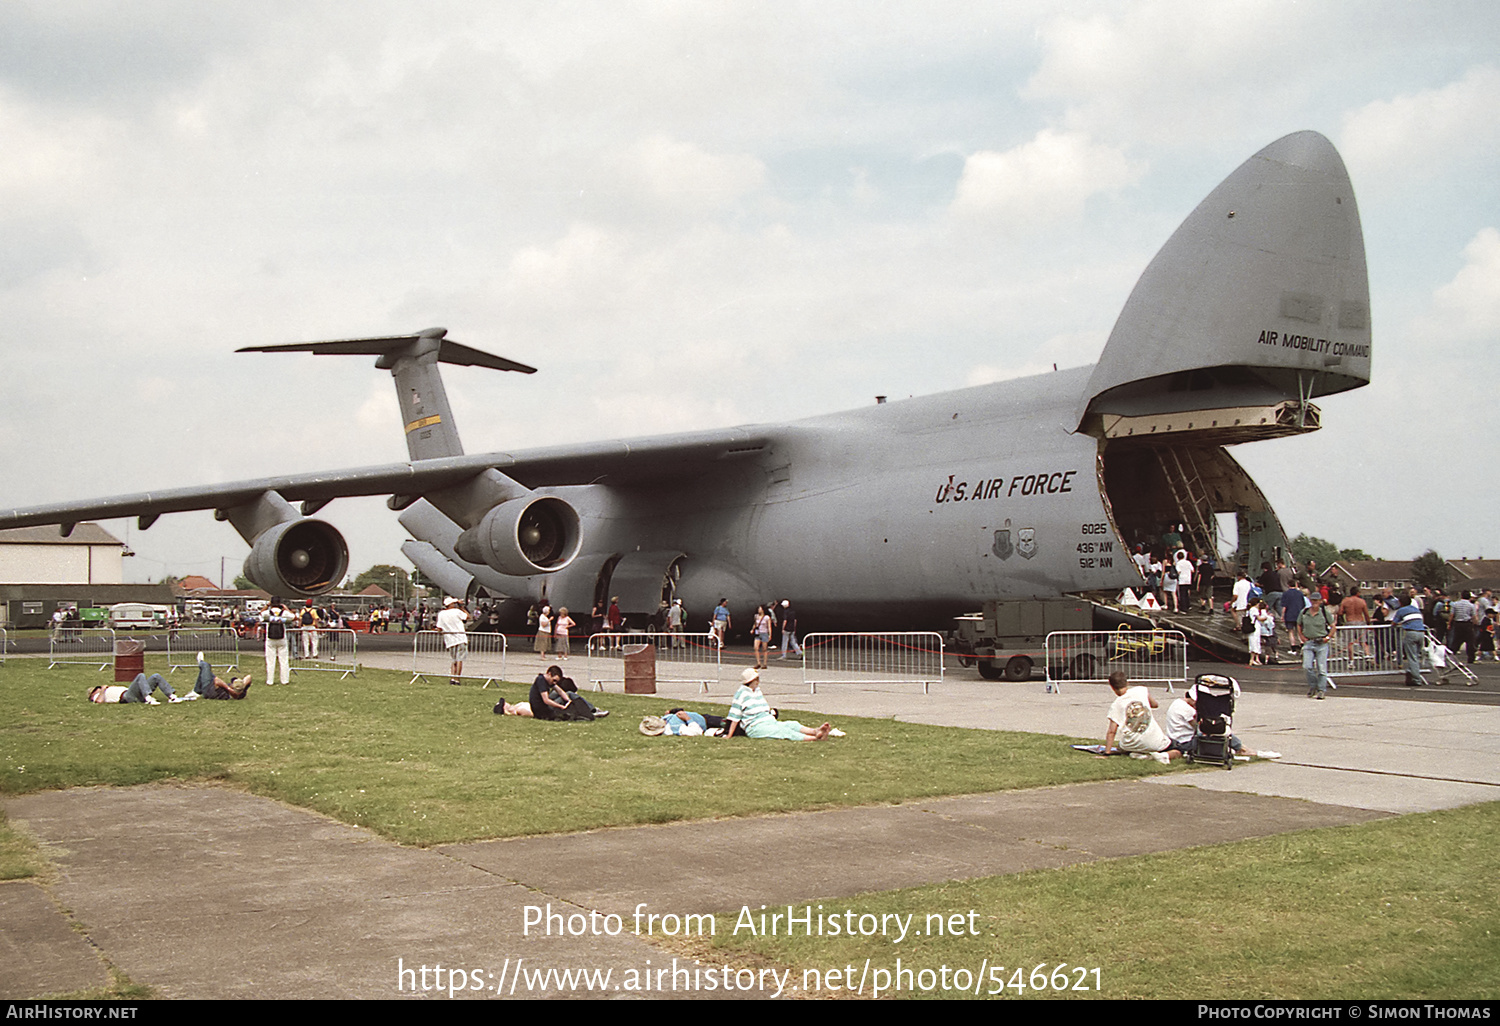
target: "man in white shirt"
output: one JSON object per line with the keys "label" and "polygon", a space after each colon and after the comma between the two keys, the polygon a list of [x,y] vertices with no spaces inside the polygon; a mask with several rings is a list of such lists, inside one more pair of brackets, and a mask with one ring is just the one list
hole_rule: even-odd
{"label": "man in white shirt", "polygon": [[1246,571],[1242,569],[1239,573],[1233,588],[1233,601],[1232,606],[1237,624],[1242,624],[1248,612],[1250,595],[1252,590],[1252,584]]}
{"label": "man in white shirt", "polygon": [[668,611],[667,618],[668,631],[671,638],[671,648],[677,648],[684,647],[685,643],[683,636],[686,615],[680,599],[674,599]]}
{"label": "man in white shirt", "polygon": [[266,675],[267,685],[276,682],[275,669],[280,666],[280,682],[283,686],[289,683],[289,644],[288,633],[295,621],[295,615],[286,608],[279,597],[272,597],[270,605],[260,614],[260,621],[264,624]]}
{"label": "man in white shirt", "polygon": [[1178,601],[1183,612],[1191,611],[1194,580],[1194,566],[1186,550],[1179,550],[1174,566],[1178,584]]}
{"label": "man in white shirt", "polygon": [[444,644],[450,657],[450,685],[461,685],[463,663],[467,655],[467,637],[465,624],[469,617],[460,600],[449,595],[444,601],[444,609],[437,614],[436,623],[437,629],[442,632]]}
{"label": "man in white shirt", "polygon": [[1149,711],[1159,705],[1144,685],[1129,686],[1125,673],[1117,671],[1110,675],[1109,684],[1117,697],[1110,707],[1102,757],[1111,754],[1118,734],[1120,750],[1165,764],[1182,755],[1177,750],[1169,750],[1170,741]]}

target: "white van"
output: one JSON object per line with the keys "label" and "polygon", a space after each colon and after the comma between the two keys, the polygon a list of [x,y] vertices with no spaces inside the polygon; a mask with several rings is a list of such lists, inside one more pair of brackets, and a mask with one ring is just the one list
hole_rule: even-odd
{"label": "white van", "polygon": [[164,622],[164,607],[143,603],[124,602],[110,606],[110,624],[115,630],[154,629]]}

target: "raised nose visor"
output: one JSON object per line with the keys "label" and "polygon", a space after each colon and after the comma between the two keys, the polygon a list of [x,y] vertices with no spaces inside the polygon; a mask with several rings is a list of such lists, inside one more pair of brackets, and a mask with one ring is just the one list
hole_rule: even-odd
{"label": "raised nose visor", "polygon": [[[1315,132],[1299,132],[1272,143],[1235,170],[1188,217],[1151,261],[1123,308],[1083,396],[1079,412],[1080,430],[1116,437],[1184,430],[1179,413],[1215,411],[1219,414],[1192,418],[1196,432],[1215,419],[1214,429],[1243,428],[1225,441],[1242,441],[1312,429],[1318,421],[1307,400],[1368,384],[1371,362],[1368,283],[1362,234],[1351,183],[1338,153],[1327,139]],[[1112,415],[1124,423],[1090,419]]]}

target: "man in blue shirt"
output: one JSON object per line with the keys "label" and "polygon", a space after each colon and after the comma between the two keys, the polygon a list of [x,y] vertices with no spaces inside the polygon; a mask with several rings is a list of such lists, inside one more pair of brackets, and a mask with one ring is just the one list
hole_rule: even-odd
{"label": "man in blue shirt", "polygon": [[1423,644],[1426,634],[1426,626],[1422,612],[1413,601],[1414,593],[1409,593],[1405,602],[1395,612],[1392,617],[1394,628],[1399,634],[1407,687],[1416,687],[1427,683],[1421,671]]}
{"label": "man in blue shirt", "polygon": [[723,648],[727,638],[727,632],[731,625],[730,612],[727,603],[727,598],[721,598],[720,602],[715,608],[711,625],[712,631],[717,641],[719,648]]}

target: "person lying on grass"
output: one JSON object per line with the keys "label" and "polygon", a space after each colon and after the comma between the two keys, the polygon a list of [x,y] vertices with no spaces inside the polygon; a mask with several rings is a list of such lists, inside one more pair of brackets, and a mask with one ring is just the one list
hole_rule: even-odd
{"label": "person lying on grass", "polygon": [[[647,736],[716,736],[722,728],[710,730],[707,717],[699,713],[683,710],[669,712],[664,716],[649,715],[642,718],[638,731]],[[718,721],[722,724],[722,718],[714,717]]]}
{"label": "person lying on grass", "polygon": [[[670,733],[686,733],[686,730],[677,729],[673,727],[674,722],[685,726],[692,724],[711,736],[720,736],[727,730],[728,718],[707,713],[701,713],[680,708],[673,708],[668,710],[663,718]],[[739,730],[739,736],[745,736],[742,726]],[[773,708],[772,715],[777,715],[777,711]]]}
{"label": "person lying on grass", "polygon": [[176,695],[168,682],[158,672],[148,676],[142,673],[136,676],[132,684],[128,686],[118,685],[99,685],[90,689],[88,696],[90,702],[97,704],[139,704],[160,705],[160,701],[154,697],[154,692],[159,690],[166,695],[170,704],[186,700]]}
{"label": "person lying on grass", "polygon": [[1170,741],[1149,711],[1159,705],[1144,685],[1129,686],[1126,674],[1116,670],[1107,679],[1116,697],[1109,710],[1104,748],[1101,758],[1111,754],[1118,733],[1120,750],[1142,758],[1151,758],[1164,765],[1181,756],[1180,752],[1170,748]]}
{"label": "person lying on grass", "polygon": [[755,669],[747,668],[742,672],[742,684],[735,694],[727,717],[728,723],[727,735],[734,735],[736,726],[743,726],[744,733],[752,738],[819,741],[826,739],[832,730],[831,724],[826,722],[816,729],[805,726],[796,721],[780,721],[774,717],[764,696],[761,692],[759,674]]}
{"label": "person lying on grass", "polygon": [[214,674],[211,666],[205,658],[204,653],[200,651],[197,655],[198,663],[198,674],[193,693],[183,697],[183,701],[200,698],[218,700],[240,700],[245,698],[252,681],[250,674],[226,682]]}
{"label": "person lying on grass", "polygon": [[[725,735],[728,721],[725,717],[673,707],[661,716],[648,715],[641,720],[640,732],[648,736],[702,736],[717,737]],[[736,728],[739,736],[745,736],[742,726]],[[771,709],[772,715],[777,715],[777,710]]]}

